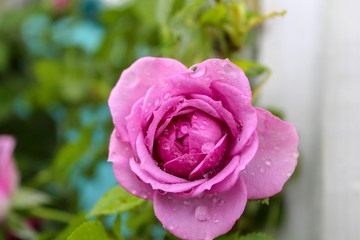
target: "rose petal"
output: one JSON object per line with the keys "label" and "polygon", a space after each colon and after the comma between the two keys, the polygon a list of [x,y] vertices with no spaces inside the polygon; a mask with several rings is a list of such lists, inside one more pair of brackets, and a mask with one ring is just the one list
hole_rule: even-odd
{"label": "rose petal", "polygon": [[[167,78],[176,74],[187,71],[187,68],[179,62],[173,59],[145,57],[133,63],[128,69],[124,70],[120,78],[110,95],[108,104],[112,115],[113,121],[121,140],[127,140],[127,135],[125,117],[128,116],[133,105],[137,100],[144,96],[149,88],[159,82],[163,78]],[[155,101],[151,102],[155,104]]]}
{"label": "rose petal", "polygon": [[201,179],[194,181],[190,182],[182,178],[183,182],[175,183],[170,183],[158,181],[158,180],[154,178],[154,176],[143,170],[139,164],[133,159],[131,159],[130,162],[130,166],[132,170],[143,182],[148,183],[152,186],[152,189],[157,190],[161,190],[162,192],[181,193],[188,192],[192,192],[193,188],[205,182],[206,181],[205,179]]}
{"label": "rose petal", "polygon": [[221,139],[223,127],[217,120],[202,112],[198,111],[193,114],[191,120],[191,127],[189,130],[189,149],[197,149],[201,151],[203,144],[210,143],[214,144]]}
{"label": "rose petal", "polygon": [[205,155],[206,154],[185,154],[180,157],[166,163],[163,167],[168,171],[177,176],[182,177],[188,177],[189,175],[198,164],[204,159]]}
{"label": "rose petal", "polygon": [[200,198],[183,198],[168,194],[162,195],[158,192],[155,193],[154,198],[154,208],[157,218],[161,221],[165,228],[181,239],[204,239],[209,240],[229,231],[243,212],[247,199],[246,188],[242,180],[239,178],[236,184],[228,191],[221,194],[209,195],[205,195]]}
{"label": "rose petal", "polygon": [[195,80],[202,81],[204,85],[209,86],[211,85],[213,81],[220,81],[227,85],[229,85],[239,90],[241,94],[250,98],[252,95],[250,87],[249,82],[243,71],[238,67],[227,59],[223,60],[224,59],[208,59],[208,60],[190,67],[190,69],[196,68],[196,70],[192,72],[187,73],[188,77],[192,78]]}
{"label": "rose petal", "polygon": [[[213,99],[205,95],[193,94],[191,96],[198,101],[202,101],[210,105],[219,116],[220,117],[217,117],[213,115],[212,116],[221,120],[226,123],[227,127],[229,128],[232,135],[236,138],[238,135],[237,124],[234,119],[233,115],[223,106],[221,101],[216,101]],[[207,113],[209,112],[205,111],[203,111]]]}
{"label": "rose petal", "polygon": [[[137,139],[136,143],[138,158],[139,156],[141,170],[148,173],[148,175],[153,177],[149,181],[142,179],[143,181],[148,183],[156,181],[163,183],[182,183],[187,182],[187,180],[172,175],[163,171],[160,167],[156,165],[158,163],[151,156],[149,152],[144,143],[144,137],[142,133],[140,133]],[[137,174],[140,178],[140,172],[137,172]]]}
{"label": "rose petal", "polygon": [[[218,189],[228,189],[235,183],[230,181],[228,182],[225,180],[229,180],[228,177],[236,172],[243,170],[246,166],[248,159],[252,159],[256,153],[258,148],[258,139],[255,135],[253,143],[244,147],[239,155],[237,155],[230,159],[224,168],[216,175],[202,184],[196,187],[190,196],[197,196],[201,194],[206,191],[212,191],[213,186]],[[224,161],[226,157],[225,155]]]}
{"label": "rose petal", "polygon": [[115,177],[121,186],[130,193],[144,199],[152,199],[153,191],[150,185],[143,182],[132,172],[129,165],[130,159],[134,157],[134,154],[129,143],[121,141],[116,137],[116,130],[114,130],[112,134],[110,139],[109,154],[109,161],[113,163],[113,169]]}
{"label": "rose petal", "polygon": [[[179,96],[170,99],[162,104],[158,109],[154,111],[153,115],[153,119],[149,125],[147,129],[147,132],[146,137],[149,143],[149,147],[150,151],[153,147],[154,141],[155,136],[158,137],[158,134],[160,134],[166,127],[170,122],[174,114],[172,114],[169,116],[164,117],[169,111],[172,108],[176,107],[180,99],[183,99],[183,97]],[[159,129],[159,125],[162,120],[165,120],[166,124],[167,125],[163,124],[161,130]],[[160,132],[157,134],[156,134],[158,130]]]}
{"label": "rose petal", "polygon": [[281,191],[285,183],[292,174],[297,163],[298,153],[298,136],[296,130],[293,125],[282,120],[276,117],[269,112],[263,109],[257,108],[258,124],[257,131],[259,138],[259,148],[255,156],[241,173],[247,186],[249,199],[256,199],[269,197]]}
{"label": "rose petal", "polygon": [[[125,118],[127,123],[127,126],[128,140],[134,150],[136,151],[136,140],[138,136],[142,129],[141,124],[141,120],[143,116],[142,110],[143,98],[140,98],[134,105],[131,110],[131,113]],[[119,138],[121,138],[120,133],[118,137]]]}
{"label": "rose petal", "polygon": [[[222,158],[226,149],[225,150],[227,139],[227,135],[224,135],[210,151],[201,163],[193,170],[189,176],[190,181],[191,180],[196,179],[202,177],[206,174],[211,175],[209,172],[216,169],[221,163]],[[207,178],[209,177],[204,177]]]}
{"label": "rose petal", "polygon": [[174,159],[175,158],[179,158],[177,157],[182,155],[182,154],[177,147],[174,141],[171,141],[162,136],[157,139],[156,150],[157,148],[157,153],[160,158],[159,160],[160,160],[166,163]]}
{"label": "rose petal", "polygon": [[255,130],[257,125],[257,119],[256,112],[255,108],[251,106],[251,97],[242,94],[240,90],[233,87],[220,81],[213,81],[211,87],[211,89],[219,96],[217,96],[222,102],[225,108],[229,110],[233,114],[234,118],[238,121],[240,125],[239,134],[237,138],[237,142],[232,149],[232,153],[234,154],[238,153],[247,142]]}

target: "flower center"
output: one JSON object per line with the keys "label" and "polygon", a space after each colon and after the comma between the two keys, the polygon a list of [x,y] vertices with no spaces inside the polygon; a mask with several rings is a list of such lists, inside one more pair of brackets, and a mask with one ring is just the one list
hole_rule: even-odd
{"label": "flower center", "polygon": [[190,180],[202,178],[208,178],[217,172],[216,170],[220,165],[226,148],[227,140],[227,135],[223,133],[225,129],[218,120],[201,111],[188,111],[190,113],[172,118],[163,131],[155,140],[155,154],[159,164],[164,170],[174,175],[185,178]]}

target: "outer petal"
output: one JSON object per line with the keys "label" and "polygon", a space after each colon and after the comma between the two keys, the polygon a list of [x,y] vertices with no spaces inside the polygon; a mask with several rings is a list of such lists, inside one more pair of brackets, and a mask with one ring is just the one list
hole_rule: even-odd
{"label": "outer petal", "polygon": [[220,81],[213,81],[211,87],[226,108],[233,114],[235,119],[239,122],[240,126],[240,132],[238,137],[237,135],[237,142],[232,150],[232,154],[237,154],[249,140],[250,136],[252,135],[256,128],[257,124],[257,119],[256,112],[255,108],[251,104],[251,97],[242,94],[240,90],[233,87]]}
{"label": "outer petal", "polygon": [[117,180],[123,188],[127,190],[128,192],[141,198],[148,199],[152,199],[153,191],[150,185],[143,182],[132,172],[129,165],[130,159],[134,158],[134,155],[131,149],[131,145],[127,142],[123,142],[119,140],[116,136],[116,130],[114,130],[112,134],[110,139],[109,156],[109,161],[113,163],[114,174]]}
{"label": "outer petal", "polygon": [[170,194],[162,195],[156,191],[154,197],[154,209],[157,217],[169,231],[181,239],[204,240],[204,239],[209,240],[229,231],[242,213],[246,204],[247,198],[246,188],[240,177],[236,184],[228,191],[221,194],[205,195],[199,198],[180,198]]}
{"label": "outer petal", "polygon": [[139,99],[144,96],[149,88],[157,83],[160,79],[169,77],[188,70],[183,64],[173,59],[145,57],[138,60],[122,73],[121,77],[112,91],[109,98],[109,105],[115,127],[119,134],[121,139],[119,140],[126,140],[127,136],[125,118],[129,114],[134,103]]}
{"label": "outer petal", "polygon": [[257,131],[259,138],[259,148],[255,156],[241,173],[245,181],[249,199],[256,199],[268,197],[280,192],[286,182],[293,172],[297,163],[298,153],[298,136],[294,126],[274,116],[269,112],[263,109],[257,108],[258,124]]}
{"label": "outer petal", "polygon": [[190,77],[196,79],[200,79],[205,82],[209,84],[214,81],[220,81],[235,88],[239,90],[242,95],[246,96],[251,98],[252,95],[250,87],[249,82],[243,71],[238,67],[227,59],[223,60],[224,59],[209,59],[201,63],[196,64],[189,69],[196,69],[195,71],[189,74]]}

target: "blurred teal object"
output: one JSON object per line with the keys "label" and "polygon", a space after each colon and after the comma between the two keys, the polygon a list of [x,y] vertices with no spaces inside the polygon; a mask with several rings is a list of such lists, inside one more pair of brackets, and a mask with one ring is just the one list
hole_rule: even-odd
{"label": "blurred teal object", "polygon": [[51,28],[51,20],[48,15],[42,14],[35,14],[26,18],[24,22],[21,27],[21,35],[24,42],[31,54],[38,55],[38,56],[47,57],[52,56],[53,51],[49,43],[48,34]]}
{"label": "blurred teal object", "polygon": [[84,19],[79,21],[72,17],[65,17],[56,22],[53,29],[52,36],[54,42],[60,46],[65,47],[77,47],[81,49],[87,53],[95,53],[99,48],[103,40],[105,31],[101,25],[91,20]]}

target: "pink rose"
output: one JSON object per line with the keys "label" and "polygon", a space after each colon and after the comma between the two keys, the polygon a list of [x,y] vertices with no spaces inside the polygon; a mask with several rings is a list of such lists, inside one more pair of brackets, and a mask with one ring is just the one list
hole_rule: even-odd
{"label": "pink rose", "polygon": [[109,100],[109,104],[115,128],[110,139],[109,161],[113,163],[114,174],[120,184],[130,193],[144,199],[153,200],[155,213],[157,217],[170,232],[183,239],[212,239],[230,230],[243,211],[248,199],[259,199],[268,197],[278,193],[293,172],[297,162],[298,152],[298,137],[294,126],[283,121],[265,110],[251,106],[252,95],[248,80],[241,69],[228,60],[209,59],[188,69],[180,63],[172,59],[145,57],[137,61],[123,72],[118,82],[112,91]]}
{"label": "pink rose", "polygon": [[0,135],[0,222],[3,220],[8,210],[11,198],[17,186],[18,180],[18,175],[14,163],[13,155],[13,151],[15,146],[15,141],[13,137],[6,135]]}

